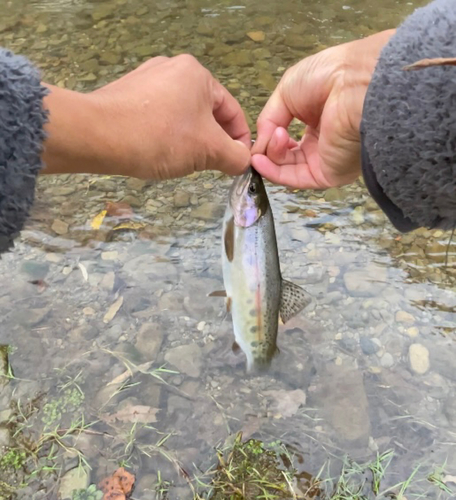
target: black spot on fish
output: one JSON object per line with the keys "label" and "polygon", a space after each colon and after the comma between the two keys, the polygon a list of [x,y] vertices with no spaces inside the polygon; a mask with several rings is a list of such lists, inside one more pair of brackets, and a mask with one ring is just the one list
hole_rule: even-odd
{"label": "black spot on fish", "polygon": [[258,330],[258,326],[253,326],[250,328],[250,332],[252,333],[256,333]]}
{"label": "black spot on fish", "polygon": [[250,346],[254,348],[258,347],[258,342],[256,341],[252,341],[250,345],[252,345]]}
{"label": "black spot on fish", "polygon": [[252,316],[256,316],[257,312],[256,314],[256,310],[253,309],[249,311],[249,314]]}
{"label": "black spot on fish", "polygon": [[225,251],[228,261],[232,263],[234,256],[234,219],[232,216],[228,222],[227,221],[226,228],[224,238],[224,243]]}

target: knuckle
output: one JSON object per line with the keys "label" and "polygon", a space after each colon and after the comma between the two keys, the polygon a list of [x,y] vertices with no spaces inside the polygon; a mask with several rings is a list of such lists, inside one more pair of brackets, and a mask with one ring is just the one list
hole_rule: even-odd
{"label": "knuckle", "polygon": [[186,66],[190,66],[190,67],[199,65],[199,64],[195,57],[189,54],[181,54],[177,56],[175,56],[176,61],[177,61],[181,64]]}

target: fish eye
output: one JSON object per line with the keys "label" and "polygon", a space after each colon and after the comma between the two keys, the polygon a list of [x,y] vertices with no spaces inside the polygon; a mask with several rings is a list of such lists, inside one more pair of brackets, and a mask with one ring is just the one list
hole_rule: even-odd
{"label": "fish eye", "polygon": [[255,194],[256,192],[256,188],[255,184],[250,184],[248,188],[249,195],[250,194]]}

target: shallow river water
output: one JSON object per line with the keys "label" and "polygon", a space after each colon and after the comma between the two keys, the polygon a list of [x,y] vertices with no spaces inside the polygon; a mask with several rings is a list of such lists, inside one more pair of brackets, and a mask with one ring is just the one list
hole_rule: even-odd
{"label": "shallow river water", "polygon": [[[13,252],[0,259],[0,343],[8,345],[14,378],[3,385],[0,397],[0,446],[5,450],[32,449],[14,468],[6,459],[0,462],[0,498],[58,498],[65,482],[81,487],[98,482],[123,465],[137,476],[133,499],[171,498],[194,498],[190,485],[179,469],[184,469],[204,496],[205,473],[215,462],[214,448],[236,431],[271,442],[280,440],[296,457],[299,470],[328,479],[338,474],[344,455],[364,462],[391,448],[395,454],[385,479],[384,489],[414,476],[407,498],[456,498],[429,481],[429,474],[437,472],[455,492],[456,442],[455,245],[448,245],[450,233],[421,230],[403,237],[392,228],[360,183],[324,192],[294,192],[267,184],[276,223],[283,276],[305,287],[315,297],[311,307],[279,330],[279,354],[270,373],[260,377],[246,376],[243,356],[232,352],[231,318],[225,314],[223,299],[208,297],[209,292],[221,289],[220,230],[230,179],[216,173],[204,173],[179,180],[157,183],[118,177],[56,176],[40,179],[34,211]],[[422,2],[340,0],[300,1],[119,0],[89,2],[85,0],[0,1],[0,44],[27,55],[40,67],[46,80],[66,88],[86,91],[101,86],[153,56],[191,52],[219,78],[240,101],[254,127],[256,117],[285,69],[302,57],[327,47],[395,26]],[[95,219],[110,201],[131,205],[134,214],[126,221],[115,216]],[[79,463],[88,464],[84,477],[72,478],[70,472]],[[246,33],[261,32],[265,40],[252,41]]]}

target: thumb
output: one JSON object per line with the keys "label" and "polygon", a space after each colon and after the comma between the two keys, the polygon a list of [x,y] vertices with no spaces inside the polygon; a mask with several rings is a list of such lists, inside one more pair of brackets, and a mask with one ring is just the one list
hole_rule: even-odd
{"label": "thumb", "polygon": [[212,146],[214,153],[210,154],[210,158],[207,165],[206,169],[218,170],[229,175],[239,175],[245,171],[250,164],[251,158],[251,153],[249,149],[244,143],[239,140],[233,140],[222,128],[218,126],[218,131],[216,135],[212,130]]}

